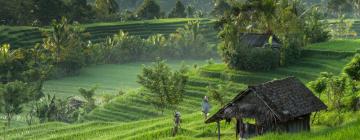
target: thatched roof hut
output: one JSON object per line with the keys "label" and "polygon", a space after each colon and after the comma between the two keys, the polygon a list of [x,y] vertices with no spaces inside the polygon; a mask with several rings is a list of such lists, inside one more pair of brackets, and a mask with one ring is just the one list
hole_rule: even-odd
{"label": "thatched roof hut", "polygon": [[[272,131],[294,132],[305,131],[310,131],[310,117],[311,113],[326,109],[328,107],[318,98],[300,81],[294,77],[290,77],[284,79],[272,81],[255,86],[250,86],[245,90],[241,92],[229,103],[222,108],[215,114],[204,122],[207,123],[217,122],[219,126],[219,121],[224,120],[230,120],[234,118],[237,120],[237,135],[240,134],[240,136],[246,138],[255,135],[260,135],[267,132]],[[254,119],[256,124],[244,124],[244,119]],[[253,132],[247,131],[253,128]]]}
{"label": "thatched roof hut", "polygon": [[[242,33],[240,36],[240,41],[244,46],[251,47],[269,47],[278,49],[282,47],[281,42],[276,36],[267,34],[253,33]],[[268,43],[270,42],[270,39],[272,43]]]}

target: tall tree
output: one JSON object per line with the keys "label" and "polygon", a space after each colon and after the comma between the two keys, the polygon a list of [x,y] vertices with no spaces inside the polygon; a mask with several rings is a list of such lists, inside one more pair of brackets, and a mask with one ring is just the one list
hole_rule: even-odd
{"label": "tall tree", "polygon": [[215,4],[215,6],[212,12],[211,13],[212,15],[216,17],[220,17],[220,16],[224,15],[225,11],[230,10],[231,10],[231,6],[224,0],[218,0]]}
{"label": "tall tree", "polygon": [[35,18],[34,12],[35,8],[35,1],[33,0],[25,0],[27,1],[21,0],[14,0],[16,9],[12,9],[15,11],[14,15],[15,13],[14,17],[16,17],[16,23],[22,25],[32,23]]}
{"label": "tall tree", "polygon": [[186,8],[187,17],[191,18],[194,17],[195,9],[192,5],[188,5]]}
{"label": "tall tree", "polygon": [[160,10],[160,6],[153,0],[145,0],[142,4],[138,9],[137,11],[137,15],[139,18],[146,19],[150,19],[159,18],[161,15]]}
{"label": "tall tree", "polygon": [[13,9],[15,9],[14,5],[15,1],[3,0],[1,0],[0,3],[1,6],[0,11],[0,23],[2,24],[6,24],[10,23],[14,20],[15,20]]}
{"label": "tall tree", "polygon": [[29,92],[28,85],[25,83],[18,81],[14,81],[16,82],[11,82],[4,85],[1,91],[2,95],[3,95],[4,111],[3,111],[6,116],[7,122],[7,126],[10,127],[11,120],[12,120],[14,116],[21,113],[23,108],[23,104],[27,103],[29,100]]}
{"label": "tall tree", "polygon": [[87,2],[87,0],[71,0],[67,3],[66,7],[70,10],[67,11],[68,14],[67,14],[70,19],[74,21],[83,21],[88,19],[91,18],[94,14],[92,7]]}
{"label": "tall tree", "polygon": [[176,3],[175,7],[173,8],[171,12],[170,12],[168,17],[173,18],[181,18],[186,17],[185,7],[183,3],[179,0],[177,0]]}
{"label": "tall tree", "polygon": [[329,0],[328,5],[328,7],[329,13],[336,17],[341,16],[343,14],[352,12],[353,8],[352,5],[354,4],[353,1],[355,0]]}
{"label": "tall tree", "polygon": [[115,13],[119,10],[119,6],[117,2],[114,0],[96,0],[95,3],[96,10],[99,17],[110,15]]}
{"label": "tall tree", "polygon": [[55,65],[58,69],[56,70],[61,70],[66,74],[72,74],[80,69],[84,64],[84,57],[83,50],[86,46],[82,32],[82,29],[75,24],[71,26],[66,18],[62,18],[62,19],[58,21],[54,21],[53,26],[53,30],[44,41],[43,47],[50,52],[50,57],[53,58]]}
{"label": "tall tree", "polygon": [[48,24],[51,23],[52,20],[57,19],[57,20],[61,19],[61,17],[65,15],[65,10],[64,12],[65,6],[63,0],[35,0],[35,7],[34,13],[37,18],[40,22],[44,24]]}
{"label": "tall tree", "polygon": [[187,77],[185,74],[187,70],[184,66],[178,71],[172,72],[169,66],[164,63],[166,62],[158,58],[156,62],[152,66],[143,68],[142,73],[138,77],[138,81],[144,88],[152,94],[148,96],[148,100],[163,112],[165,108],[169,105],[178,105],[182,101],[185,90],[185,86],[187,81]]}

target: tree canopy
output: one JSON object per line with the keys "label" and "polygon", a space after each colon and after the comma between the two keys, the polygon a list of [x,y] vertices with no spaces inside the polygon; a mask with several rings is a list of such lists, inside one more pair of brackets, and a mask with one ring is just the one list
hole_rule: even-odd
{"label": "tree canopy", "polygon": [[100,17],[106,15],[110,15],[115,13],[119,10],[119,6],[117,2],[114,0],[96,0],[95,3],[96,10],[98,11],[98,16]]}
{"label": "tree canopy", "polygon": [[353,59],[352,59],[350,63],[348,63],[344,69],[345,73],[347,73],[351,79],[358,81],[360,80],[360,54],[356,54]]}
{"label": "tree canopy", "polygon": [[170,12],[168,17],[173,18],[183,18],[187,16],[185,15],[187,15],[185,11],[186,9],[184,4],[179,0],[177,0],[176,3],[175,7],[173,8],[171,12]]}
{"label": "tree canopy", "polygon": [[137,17],[144,19],[150,19],[159,18],[161,16],[160,7],[154,0],[144,0],[144,1],[140,7],[138,9],[136,13],[137,15]]}
{"label": "tree canopy", "polygon": [[184,66],[181,67],[180,70],[172,72],[170,67],[162,60],[159,57],[152,66],[144,67],[141,74],[138,77],[138,81],[151,95],[148,96],[148,101],[158,108],[163,112],[166,107],[169,107],[170,104],[175,106],[179,104],[182,100],[185,92],[185,87],[187,80],[187,76],[185,75],[187,71],[186,67]]}

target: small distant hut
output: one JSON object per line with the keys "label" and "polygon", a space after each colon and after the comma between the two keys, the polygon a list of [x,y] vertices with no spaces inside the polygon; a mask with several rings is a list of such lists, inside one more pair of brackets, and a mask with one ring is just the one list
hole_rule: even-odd
{"label": "small distant hut", "polygon": [[279,39],[274,35],[265,34],[255,33],[242,33],[240,36],[240,41],[244,46],[251,47],[256,47],[269,48],[280,49],[282,45],[280,39]]}
{"label": "small distant hut", "polygon": [[[296,77],[289,77],[284,79],[272,81],[255,86],[250,86],[245,90],[241,92],[229,103],[222,108],[215,114],[205,121],[205,123],[210,123],[217,122],[219,132],[219,140],[220,138],[220,121],[225,120],[229,121],[233,119],[236,120],[236,136],[240,135],[241,138],[248,138],[254,136],[263,134],[267,132],[291,132],[310,131],[310,117],[312,112],[316,112],[322,110],[327,109],[327,106],[318,98],[303,84]],[[246,120],[255,120],[250,123],[245,123]]]}

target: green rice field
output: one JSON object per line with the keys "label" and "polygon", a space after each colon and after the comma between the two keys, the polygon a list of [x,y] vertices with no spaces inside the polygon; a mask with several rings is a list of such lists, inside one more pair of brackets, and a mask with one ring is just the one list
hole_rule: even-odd
{"label": "green rice field", "polygon": [[[210,84],[216,84],[223,83],[229,80],[234,82],[231,93],[226,93],[226,97],[230,99],[247,86],[253,84],[288,76],[296,76],[305,83],[315,79],[319,73],[325,71],[337,74],[341,72],[345,64],[349,62],[354,53],[360,46],[356,47],[357,40],[346,40],[339,43],[328,43],[316,44],[308,47],[303,53],[303,57],[296,63],[288,66],[265,72],[256,72],[238,71],[228,70],[224,64],[218,63],[209,65],[203,60],[186,60],[185,63],[189,65],[197,64],[203,66],[196,69],[192,68],[183,101],[178,108],[171,107],[167,108],[163,114],[146,101],[143,96],[148,93],[139,93],[138,90],[129,90],[139,87],[136,81],[136,76],[140,71],[143,64],[150,64],[148,63],[134,63],[118,65],[103,65],[93,66],[83,69],[79,76],[62,78],[62,79],[47,81],[44,88],[46,93],[56,94],[62,97],[76,95],[79,87],[89,88],[95,85],[99,87],[99,94],[106,93],[115,94],[119,90],[127,90],[126,94],[116,97],[108,104],[98,107],[83,118],[83,123],[69,124],[54,122],[36,125],[30,127],[24,126],[10,129],[0,133],[8,139],[27,140],[35,139],[38,140],[97,139],[106,140],[151,140],[155,139],[164,140],[208,140],[217,139],[216,127],[215,124],[205,124],[200,111],[202,97],[208,94],[206,87]],[[341,126],[335,128],[331,128],[324,126],[312,126],[312,132],[293,134],[269,134],[254,138],[256,140],[286,140],[290,138],[297,140],[307,139],[324,140],[342,140],[344,139],[355,140],[360,137],[359,131],[360,127],[360,123],[354,115],[353,120]],[[182,114],[182,124],[180,134],[175,137],[171,137],[172,123],[172,111],[179,110]],[[227,124],[221,122],[222,139],[229,140],[235,139],[234,128],[234,123]],[[173,68],[177,68],[182,61],[167,61]],[[215,112],[220,107],[215,105],[211,108],[211,114]],[[353,44],[350,49],[342,44]],[[327,49],[328,44],[336,44]]]}

